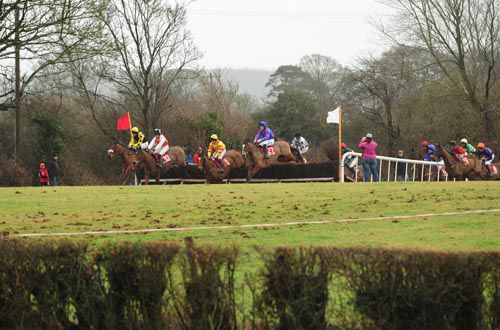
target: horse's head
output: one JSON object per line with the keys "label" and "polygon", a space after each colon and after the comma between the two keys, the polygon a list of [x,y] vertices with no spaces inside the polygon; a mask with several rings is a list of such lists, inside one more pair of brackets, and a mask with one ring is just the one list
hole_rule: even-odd
{"label": "horse's head", "polygon": [[241,152],[243,159],[246,159],[247,153],[246,148],[246,144],[243,144],[242,147],[242,152]]}
{"label": "horse's head", "polygon": [[108,158],[113,159],[116,154],[116,146],[117,146],[116,142],[113,142],[113,143],[109,149],[107,150],[107,154]]}

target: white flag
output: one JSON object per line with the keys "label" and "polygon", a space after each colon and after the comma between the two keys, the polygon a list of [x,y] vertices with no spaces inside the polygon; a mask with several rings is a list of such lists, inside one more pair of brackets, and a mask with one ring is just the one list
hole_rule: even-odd
{"label": "white flag", "polygon": [[328,112],[327,121],[327,123],[335,123],[339,124],[339,121],[340,107],[337,107],[335,110],[331,111]]}

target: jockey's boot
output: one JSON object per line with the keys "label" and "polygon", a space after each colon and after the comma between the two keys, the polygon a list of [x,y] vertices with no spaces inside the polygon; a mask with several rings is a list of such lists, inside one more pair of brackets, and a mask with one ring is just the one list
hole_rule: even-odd
{"label": "jockey's boot", "polygon": [[267,145],[265,145],[263,146],[264,152],[264,157],[265,159],[269,158],[269,154],[268,150]]}
{"label": "jockey's boot", "polygon": [[487,176],[490,177],[492,176],[492,173],[490,165],[485,165],[487,172]]}
{"label": "jockey's boot", "polygon": [[222,160],[220,160],[219,165],[220,163],[220,167],[218,171],[220,172],[224,172],[225,168],[224,161]]}
{"label": "jockey's boot", "polygon": [[159,154],[155,154],[156,164],[156,166],[160,168],[161,170],[162,168],[162,156]]}

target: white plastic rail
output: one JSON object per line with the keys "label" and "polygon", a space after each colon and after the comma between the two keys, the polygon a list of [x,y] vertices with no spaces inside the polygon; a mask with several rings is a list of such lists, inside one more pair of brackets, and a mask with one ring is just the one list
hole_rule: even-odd
{"label": "white plastic rail", "polygon": [[[405,176],[404,181],[416,181],[417,176],[416,174],[417,168],[415,165],[411,170],[409,164],[421,165],[420,181],[431,181],[432,168],[437,169],[437,181],[440,181],[441,177],[441,169],[445,164],[436,162],[407,159],[397,158],[382,156],[375,156],[379,164],[379,181],[397,181],[397,167],[399,163],[405,163]],[[352,161],[356,164],[355,168],[357,169],[359,163],[359,160],[362,155],[361,153],[352,152],[348,152],[343,155],[341,165],[341,171],[339,181],[344,182],[345,171],[344,164],[346,159],[351,156],[356,157]],[[383,161],[387,162],[387,172],[383,174]],[[354,181],[358,182],[358,174],[356,169]],[[394,163],[394,172],[391,176],[391,164]],[[448,181],[448,175],[446,174],[443,180]],[[427,168],[427,177],[425,176],[426,166]],[[370,175],[371,179],[369,180],[373,181],[373,177]]]}

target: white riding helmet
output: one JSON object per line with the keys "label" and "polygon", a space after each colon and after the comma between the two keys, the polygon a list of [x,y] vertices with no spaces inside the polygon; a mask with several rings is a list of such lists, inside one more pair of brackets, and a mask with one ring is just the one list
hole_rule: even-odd
{"label": "white riding helmet", "polygon": [[159,128],[155,128],[157,129],[154,129],[154,134],[157,135],[161,134],[161,130]]}
{"label": "white riding helmet", "polygon": [[468,144],[468,140],[465,138],[463,138],[459,141],[462,143]]}

